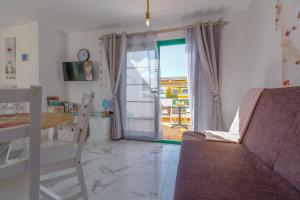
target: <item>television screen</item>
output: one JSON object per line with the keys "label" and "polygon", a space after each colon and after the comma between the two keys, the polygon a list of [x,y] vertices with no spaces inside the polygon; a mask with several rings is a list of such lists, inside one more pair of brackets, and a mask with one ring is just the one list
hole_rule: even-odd
{"label": "television screen", "polygon": [[86,62],[63,62],[63,69],[64,81],[92,81],[93,79],[93,68],[91,60]]}

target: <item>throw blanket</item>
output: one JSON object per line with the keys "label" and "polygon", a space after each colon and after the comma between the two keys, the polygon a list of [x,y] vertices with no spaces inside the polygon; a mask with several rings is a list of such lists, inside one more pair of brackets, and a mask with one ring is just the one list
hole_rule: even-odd
{"label": "throw blanket", "polygon": [[210,141],[223,142],[227,142],[242,143],[244,136],[253,113],[260,97],[264,89],[260,88],[255,88],[249,90],[244,97],[240,106],[237,112],[233,122],[228,132],[215,131],[205,130],[204,132],[206,139],[206,140]]}

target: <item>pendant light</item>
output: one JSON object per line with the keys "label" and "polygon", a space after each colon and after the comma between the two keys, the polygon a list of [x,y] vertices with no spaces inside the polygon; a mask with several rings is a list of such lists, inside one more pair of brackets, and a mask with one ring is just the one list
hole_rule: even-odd
{"label": "pendant light", "polygon": [[149,9],[149,0],[147,0],[147,6],[146,19],[146,26],[148,26],[149,28],[151,21]]}

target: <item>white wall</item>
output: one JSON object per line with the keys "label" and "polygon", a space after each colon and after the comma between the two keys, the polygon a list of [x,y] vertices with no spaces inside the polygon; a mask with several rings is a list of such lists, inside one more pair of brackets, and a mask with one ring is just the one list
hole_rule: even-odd
{"label": "white wall", "polygon": [[[65,82],[67,89],[67,96],[69,101],[74,102],[81,102],[82,94],[85,92],[95,91],[95,95],[94,102],[95,108],[98,112],[102,107],[102,100],[106,98],[111,99],[111,92],[110,88],[108,70],[106,65],[102,70],[104,75],[103,76],[103,80],[97,80],[90,82],[91,81],[83,82]],[[77,61],[77,54],[79,49],[84,48],[88,49],[91,55],[90,60],[94,62],[96,68],[100,66],[97,65],[99,63],[100,59],[99,41],[98,40],[99,34],[96,32],[89,32],[87,33],[78,33],[72,34],[67,36],[66,55],[66,61]]]}
{"label": "white wall", "polygon": [[[27,24],[18,26],[1,30],[0,31],[0,61],[1,59],[0,68],[1,71],[0,76],[0,84],[17,85],[23,87],[27,87],[33,84],[39,84],[39,49],[38,42],[39,38],[38,27],[38,22],[34,22]],[[4,48],[4,37],[16,37],[16,80],[5,80],[5,66],[4,57],[5,53]],[[29,53],[29,61],[21,61],[21,53]]]}
{"label": "white wall", "polygon": [[39,23],[39,83],[43,88],[43,105],[42,107],[45,112],[46,108],[46,96],[59,96],[63,99],[65,99],[66,85],[63,80],[63,76],[61,63],[65,60],[65,39],[66,35],[63,33],[41,23]]}
{"label": "white wall", "polygon": [[[0,58],[1,62],[0,71],[1,69],[0,78],[0,85],[16,85],[19,87],[28,87],[31,85],[41,85],[43,88],[43,110],[46,111],[46,96],[57,95],[65,99],[65,93],[66,89],[61,70],[61,62],[65,60],[65,34],[41,23],[36,22],[0,30]],[[5,66],[4,57],[5,53],[4,48],[4,37],[16,37],[16,80],[6,80],[4,75],[5,73]],[[21,53],[29,53],[29,61],[21,61]]]}
{"label": "white wall", "polygon": [[[222,85],[221,90],[222,102],[223,120],[224,128],[228,130],[240,102],[247,89],[254,87],[279,87],[281,80],[281,61],[280,32],[275,32],[274,15],[274,7],[277,0],[253,0],[248,10],[231,13],[227,14],[223,19],[231,21],[229,25],[224,27],[222,42],[222,70],[221,77]],[[67,60],[76,60],[77,51],[81,48],[87,48],[91,53],[91,60],[95,61],[99,61],[99,43],[98,38],[105,33],[125,31],[129,33],[149,30],[145,27],[118,27],[120,28],[69,34],[67,37],[66,56]],[[95,103],[100,103],[103,98],[110,98],[111,94],[109,87],[100,87],[100,82],[91,83],[68,83],[68,97],[74,101],[79,101],[82,91],[94,90],[97,95]],[[191,19],[166,25],[151,26],[151,30],[173,27],[196,23],[197,19]],[[184,36],[184,32],[159,34],[159,39],[170,39],[179,38]],[[105,69],[106,76],[108,77],[108,70]],[[98,110],[102,107],[98,105]],[[108,78],[106,83],[109,85]],[[216,16],[212,18],[217,18],[220,16]]]}
{"label": "white wall", "polygon": [[254,0],[247,11],[234,13],[224,18],[229,19],[230,23],[227,27],[224,28],[222,58],[223,59],[222,64],[223,69],[222,76],[222,87],[221,89],[222,105],[224,127],[228,129],[233,119],[235,113],[241,100],[247,89],[255,87],[280,87],[281,83],[281,66],[282,60],[280,42],[280,31],[276,32],[275,29],[275,12],[274,8],[277,0]]}

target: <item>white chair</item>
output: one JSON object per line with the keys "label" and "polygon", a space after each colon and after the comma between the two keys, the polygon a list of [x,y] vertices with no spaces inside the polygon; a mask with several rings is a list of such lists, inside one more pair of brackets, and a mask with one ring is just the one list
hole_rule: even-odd
{"label": "white chair", "polygon": [[[6,160],[4,164],[0,165],[0,180],[4,181],[15,176],[24,172],[25,171],[29,171],[29,184],[28,200],[39,200],[40,170],[40,148],[41,126],[41,108],[42,88],[38,86],[31,86],[31,89],[0,89],[0,103],[9,103],[30,102],[30,123],[27,125],[23,125],[0,129],[0,143],[9,143],[19,139],[25,138],[29,137],[29,155],[25,157],[10,160]],[[17,188],[12,188],[12,191],[17,191]],[[4,198],[7,199],[7,197],[0,196],[0,199]]]}
{"label": "white chair", "polygon": [[[41,185],[40,187],[41,195],[51,200],[66,199],[70,200],[82,198],[86,200],[88,199],[87,194],[85,182],[82,168],[81,163],[81,155],[87,132],[87,128],[89,124],[89,119],[92,108],[93,101],[94,95],[94,91],[90,95],[84,94],[80,108],[80,114],[76,124],[74,141],[72,143],[65,145],[49,147],[41,150]],[[66,198],[61,197],[46,186],[52,183],[56,183],[73,177],[77,177],[81,191],[77,193],[71,195]],[[64,171],[65,170],[70,170],[71,172],[66,173],[55,176],[50,177],[48,176],[56,172]]]}

